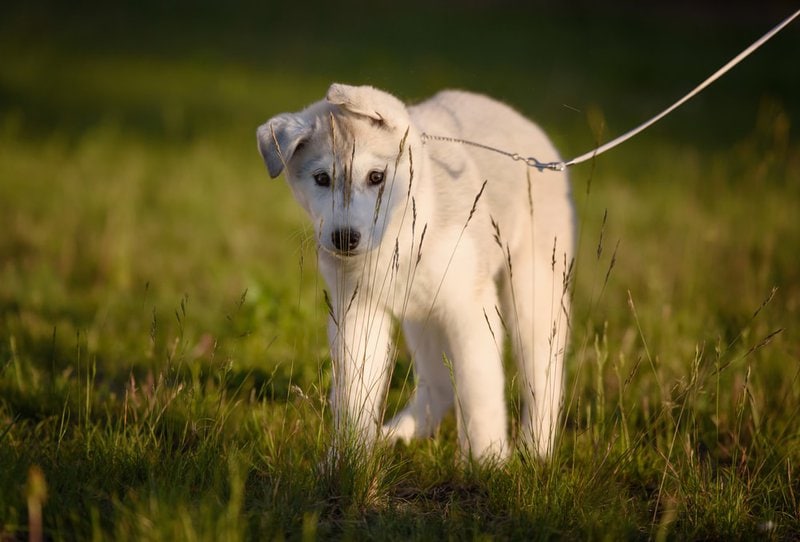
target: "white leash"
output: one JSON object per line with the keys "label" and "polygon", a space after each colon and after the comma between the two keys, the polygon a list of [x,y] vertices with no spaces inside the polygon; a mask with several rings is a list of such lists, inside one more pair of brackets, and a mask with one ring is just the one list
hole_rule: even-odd
{"label": "white leash", "polygon": [[649,120],[616,138],[590,151],[568,161],[554,162],[542,162],[533,157],[525,157],[480,143],[446,136],[422,134],[423,140],[433,140],[465,144],[505,155],[514,160],[523,161],[528,167],[532,167],[541,171],[545,170],[562,171],[567,167],[581,163],[593,158],[617,146],[638,134],[666,116],[679,107],[713,83],[782,30],[800,15],[800,9],[792,14],[744,50],[687,94],[663,111]]}

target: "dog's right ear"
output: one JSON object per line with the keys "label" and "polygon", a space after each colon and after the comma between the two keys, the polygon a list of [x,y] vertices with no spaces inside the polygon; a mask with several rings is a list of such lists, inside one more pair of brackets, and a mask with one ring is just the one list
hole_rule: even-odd
{"label": "dog's right ear", "polygon": [[257,129],[258,147],[271,178],[277,177],[283,170],[297,149],[310,137],[312,129],[299,114],[284,113],[274,117]]}

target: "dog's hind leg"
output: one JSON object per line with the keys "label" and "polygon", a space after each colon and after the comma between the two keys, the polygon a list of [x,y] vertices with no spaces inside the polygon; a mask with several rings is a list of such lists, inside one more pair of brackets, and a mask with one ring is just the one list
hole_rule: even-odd
{"label": "dog's hind leg", "polygon": [[425,437],[433,434],[443,417],[452,406],[454,397],[449,370],[444,362],[445,344],[441,331],[431,323],[406,322],[404,326],[405,338],[413,359],[416,382],[416,388],[406,407],[384,425],[383,432],[388,438],[402,440],[406,442],[413,438]]}

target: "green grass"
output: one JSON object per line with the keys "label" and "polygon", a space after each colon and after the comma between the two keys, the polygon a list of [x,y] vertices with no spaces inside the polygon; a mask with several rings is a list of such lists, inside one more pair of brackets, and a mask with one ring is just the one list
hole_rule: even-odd
{"label": "green grass", "polygon": [[[0,28],[0,424],[0,539],[25,539],[38,505],[46,539],[181,540],[363,538],[793,539],[800,536],[800,219],[800,162],[797,27],[789,30],[693,103],[623,147],[572,171],[581,224],[564,427],[554,459],[546,464],[521,454],[495,467],[458,464],[453,416],[448,417],[437,438],[326,463],[328,359],[324,330],[326,311],[307,224],[283,182],[269,182],[255,145],[254,128],[272,115],[320,99],[330,81],[368,82],[416,100],[445,87],[464,87],[501,97],[542,122],[568,157],[590,149],[600,127],[605,140],[656,112],[716,68],[782,16],[713,16],[610,9],[604,12],[472,8],[455,13],[411,4],[355,21],[333,8],[303,24],[292,8],[194,6],[181,12],[154,5],[131,7],[87,6],[83,12],[58,8],[5,7]],[[407,397],[407,353],[401,352],[390,395],[390,412]]]}

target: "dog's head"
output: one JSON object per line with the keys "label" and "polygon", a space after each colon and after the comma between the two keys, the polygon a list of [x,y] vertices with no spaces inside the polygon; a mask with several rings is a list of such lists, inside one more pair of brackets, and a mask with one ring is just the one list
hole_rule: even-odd
{"label": "dog's head", "polygon": [[404,104],[392,95],[368,86],[356,87],[333,83],[328,92],[326,98],[297,113],[285,113],[275,116],[257,129],[258,146],[271,177],[275,178],[283,172],[297,200],[313,221],[320,249],[337,256],[348,257],[365,253],[378,247],[400,208],[405,207],[411,181],[409,162],[409,116]]}

